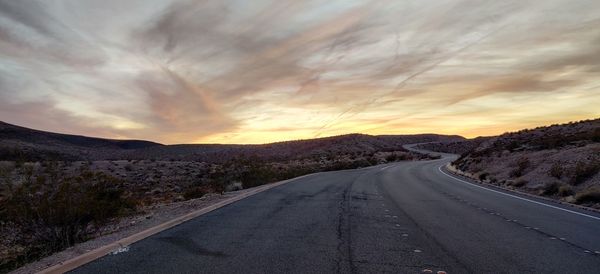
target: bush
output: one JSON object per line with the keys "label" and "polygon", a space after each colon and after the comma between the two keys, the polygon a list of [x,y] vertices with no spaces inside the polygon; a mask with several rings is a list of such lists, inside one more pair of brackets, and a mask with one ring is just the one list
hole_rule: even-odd
{"label": "bush", "polygon": [[563,172],[563,168],[561,164],[559,163],[554,163],[551,167],[549,171],[549,174],[553,177],[560,179],[562,176]]}
{"label": "bush", "polygon": [[575,200],[577,204],[588,203],[600,203],[600,188],[596,187],[591,187],[575,195]]}
{"label": "bush", "polygon": [[516,168],[509,173],[510,177],[514,177],[513,178],[522,176],[527,168],[530,167],[531,164],[528,158],[526,157],[521,157],[516,163]]}
{"label": "bush", "polygon": [[596,128],[591,135],[590,138],[593,142],[600,142],[600,128]]}
{"label": "bush", "polygon": [[40,176],[35,179],[10,184],[7,188],[5,198],[0,201],[0,218],[8,225],[16,228],[20,232],[15,243],[25,248],[20,262],[10,262],[0,265],[0,270],[17,266],[22,263],[59,251],[74,244],[88,239],[89,235],[99,226],[106,223],[112,218],[133,211],[135,206],[132,202],[124,197],[121,182],[116,178],[100,173],[86,171],[76,176],[56,176],[57,170],[48,170],[44,173],[50,176]]}
{"label": "bush", "polygon": [[187,200],[191,199],[200,198],[206,194],[210,193],[212,191],[211,190],[204,186],[193,186],[186,189],[183,194],[183,197]]}
{"label": "bush", "polygon": [[388,162],[393,162],[397,160],[397,155],[395,154],[391,154],[387,156],[386,156],[385,160]]}
{"label": "bush", "polygon": [[479,180],[483,180],[482,181],[486,179],[488,175],[488,173],[484,173],[486,172],[482,173],[478,176]]}
{"label": "bush", "polygon": [[572,184],[576,185],[581,183],[593,176],[600,171],[600,163],[596,162],[587,162],[579,161],[575,166],[572,178],[571,179]]}
{"label": "bush", "polygon": [[560,184],[555,182],[551,182],[553,183],[549,183],[545,184],[542,190],[541,194],[544,195],[553,195],[559,192],[559,190]]}
{"label": "bush", "polygon": [[573,191],[571,186],[563,184],[563,185],[560,186],[558,190],[558,194],[563,197],[568,196],[573,194]]}

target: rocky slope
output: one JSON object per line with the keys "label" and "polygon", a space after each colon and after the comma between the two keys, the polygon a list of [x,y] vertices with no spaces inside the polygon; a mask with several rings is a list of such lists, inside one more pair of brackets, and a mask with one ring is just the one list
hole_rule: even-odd
{"label": "rocky slope", "polygon": [[456,168],[486,182],[530,193],[597,208],[600,208],[600,119],[595,119],[523,130],[516,132],[507,133],[487,139],[463,155],[453,163]]}

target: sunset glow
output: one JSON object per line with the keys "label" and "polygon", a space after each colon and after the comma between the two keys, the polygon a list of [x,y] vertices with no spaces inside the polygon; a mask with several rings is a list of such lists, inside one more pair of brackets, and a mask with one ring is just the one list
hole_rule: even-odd
{"label": "sunset glow", "polygon": [[387,134],[440,133],[474,137],[562,122],[600,117],[600,2],[556,0],[540,1],[467,1],[457,0],[373,1],[62,1],[0,1],[0,120],[42,130],[103,137],[144,139],[166,143],[258,143],[329,136],[351,133]]}

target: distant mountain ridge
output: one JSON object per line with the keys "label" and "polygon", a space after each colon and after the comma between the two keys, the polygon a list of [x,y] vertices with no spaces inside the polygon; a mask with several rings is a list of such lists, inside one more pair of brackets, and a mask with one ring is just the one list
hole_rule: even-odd
{"label": "distant mountain ridge", "polygon": [[49,145],[49,144],[62,145],[70,145],[86,147],[98,147],[124,149],[136,149],[154,146],[161,146],[162,144],[149,141],[139,140],[124,140],[90,137],[79,135],[66,134],[56,133],[32,129],[10,124],[0,121],[0,140],[13,139],[17,139],[24,142]]}
{"label": "distant mountain ridge", "polygon": [[224,161],[237,157],[256,157],[273,160],[324,156],[337,153],[371,153],[379,151],[403,151],[402,145],[411,143],[428,142],[461,141],[463,137],[456,135],[421,134],[411,135],[386,135],[376,136],[361,134],[351,134],[329,137],[254,145],[226,144],[190,144],[168,145],[142,140],[118,140],[57,133],[36,130],[0,122],[0,160],[17,160],[28,161],[51,160],[92,160],[115,159],[160,159],[215,162]]}

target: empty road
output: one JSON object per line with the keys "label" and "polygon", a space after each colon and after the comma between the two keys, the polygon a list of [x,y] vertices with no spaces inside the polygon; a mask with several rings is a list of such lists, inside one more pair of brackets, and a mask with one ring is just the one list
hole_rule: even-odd
{"label": "empty road", "polygon": [[250,197],[207,214],[133,244],[127,252],[106,256],[72,271],[76,273],[420,273],[426,269],[451,273],[600,273],[600,215],[481,187],[450,176],[441,168],[456,156],[443,153],[440,160],[416,162],[402,162],[361,169],[319,173],[307,176]]}

